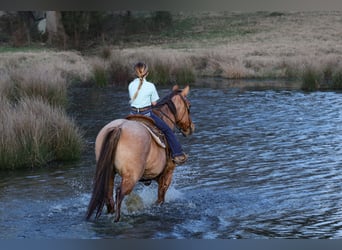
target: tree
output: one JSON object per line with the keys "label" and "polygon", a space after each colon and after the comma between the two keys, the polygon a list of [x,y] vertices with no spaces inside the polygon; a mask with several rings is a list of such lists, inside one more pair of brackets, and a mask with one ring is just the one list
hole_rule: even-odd
{"label": "tree", "polygon": [[48,34],[48,44],[51,45],[63,46],[64,50],[66,47],[66,42],[67,38],[62,20],[62,16],[60,11],[47,11],[46,14],[46,30]]}
{"label": "tree", "polygon": [[106,19],[108,15],[106,12],[96,11],[64,11],[60,14],[62,15],[62,20],[65,30],[65,32],[70,39],[71,43],[75,48],[79,49],[85,46],[91,41],[93,42],[102,37],[103,33],[103,27]]}

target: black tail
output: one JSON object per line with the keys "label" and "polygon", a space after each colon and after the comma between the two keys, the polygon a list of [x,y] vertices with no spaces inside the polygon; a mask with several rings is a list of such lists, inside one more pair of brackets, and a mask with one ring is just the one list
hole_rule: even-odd
{"label": "black tail", "polygon": [[107,135],[103,142],[98,162],[97,161],[96,172],[94,180],[92,196],[90,201],[86,215],[87,221],[91,216],[96,209],[96,218],[100,217],[103,208],[109,191],[109,183],[111,176],[111,172],[114,171],[114,161],[116,150],[117,145],[120,138],[121,128],[117,127],[107,134]]}

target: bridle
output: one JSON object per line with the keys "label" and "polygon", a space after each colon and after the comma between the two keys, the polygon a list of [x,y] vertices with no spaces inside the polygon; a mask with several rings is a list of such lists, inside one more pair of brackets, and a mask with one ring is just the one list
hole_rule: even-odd
{"label": "bridle", "polygon": [[158,112],[159,112],[174,125],[174,127],[184,135],[183,130],[179,125],[180,121],[182,121],[186,114],[188,114],[188,120],[189,126],[191,126],[190,113],[190,109],[191,105],[188,99],[184,96],[179,93],[176,95],[180,96],[180,97],[184,104],[186,108],[181,116],[179,116],[175,105],[171,98],[175,96],[174,94],[174,96],[171,97],[169,102],[166,103],[166,104],[174,117],[174,120],[167,114],[160,109],[158,107]]}

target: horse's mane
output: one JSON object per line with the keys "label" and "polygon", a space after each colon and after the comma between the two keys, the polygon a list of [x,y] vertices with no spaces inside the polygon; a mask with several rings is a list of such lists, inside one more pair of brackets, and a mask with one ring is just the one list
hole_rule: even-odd
{"label": "horse's mane", "polygon": [[175,106],[171,99],[173,99],[171,98],[182,91],[183,90],[178,90],[180,89],[172,91],[170,94],[167,95],[157,102],[157,104],[153,107],[157,109],[163,107],[161,106],[167,105],[172,113],[175,114],[177,113],[176,107]]}

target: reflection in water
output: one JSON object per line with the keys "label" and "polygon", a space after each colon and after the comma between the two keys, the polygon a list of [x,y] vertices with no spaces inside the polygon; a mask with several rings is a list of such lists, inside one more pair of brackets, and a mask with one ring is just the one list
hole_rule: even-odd
{"label": "reflection in water", "polygon": [[[298,91],[242,91],[235,89],[205,88],[192,88],[189,99],[192,103],[192,115],[196,128],[195,134],[188,138],[180,137],[185,150],[191,155],[187,163],[176,168],[172,184],[166,196],[166,203],[161,207],[153,205],[158,193],[156,183],[148,187],[137,185],[133,193],[124,200],[121,223],[113,223],[113,216],[104,214],[98,221],[84,222],[85,212],[90,198],[91,184],[95,169],[94,142],[97,132],[112,119],[120,118],[128,113],[126,89],[93,89],[82,88],[74,90],[70,112],[84,130],[87,144],[83,159],[75,164],[56,165],[52,168],[23,172],[1,172],[0,193],[0,238],[229,238],[340,238],[342,234],[342,191],[342,146],[342,115],[341,111],[342,97],[340,93],[328,92],[305,93]],[[167,94],[169,90],[161,89],[160,96]]]}

